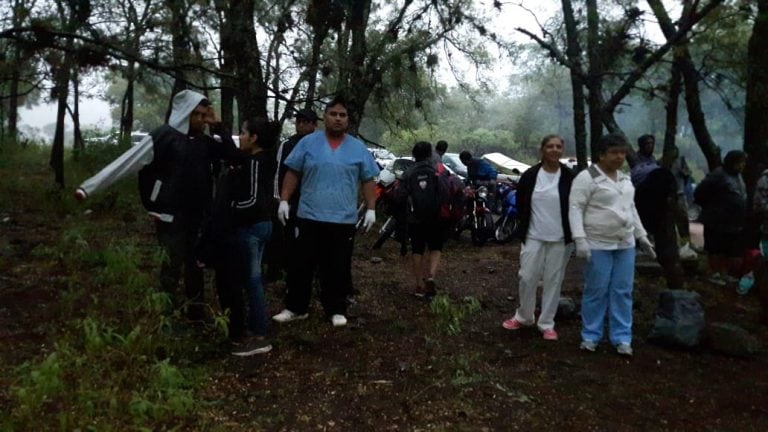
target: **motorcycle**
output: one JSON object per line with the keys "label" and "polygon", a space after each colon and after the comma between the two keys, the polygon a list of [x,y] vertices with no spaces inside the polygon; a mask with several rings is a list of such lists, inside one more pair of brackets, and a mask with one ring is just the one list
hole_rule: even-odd
{"label": "motorcycle", "polygon": [[492,210],[488,205],[488,190],[486,186],[481,186],[474,189],[471,186],[467,191],[467,211],[458,225],[456,235],[460,234],[464,229],[470,229],[472,243],[477,246],[481,246],[488,240],[494,238],[495,225],[493,219]]}
{"label": "motorcycle", "polygon": [[379,179],[376,184],[377,211],[387,217],[379,230],[379,237],[371,248],[375,250],[381,248],[388,238],[395,237],[400,242],[402,247],[407,240],[404,236],[404,219],[400,216],[401,210],[398,206],[395,194],[399,181],[398,176],[385,169],[380,174]]}
{"label": "motorcycle", "polygon": [[500,183],[497,189],[497,201],[500,202],[500,218],[496,221],[494,234],[495,238],[498,242],[503,243],[510,241],[519,223],[518,212],[516,202],[516,185],[512,183]]}
{"label": "motorcycle", "polygon": [[[395,173],[388,169],[382,169],[375,186],[376,206],[377,214],[382,214],[387,217],[379,230],[379,236],[371,249],[380,249],[389,237],[395,237],[400,241],[402,246],[403,238],[399,234],[398,229],[402,229],[402,223],[397,217],[397,205],[395,195],[395,191],[398,184],[398,179]],[[365,201],[358,207],[358,220],[355,228],[359,230],[362,226],[366,210],[365,205]]]}

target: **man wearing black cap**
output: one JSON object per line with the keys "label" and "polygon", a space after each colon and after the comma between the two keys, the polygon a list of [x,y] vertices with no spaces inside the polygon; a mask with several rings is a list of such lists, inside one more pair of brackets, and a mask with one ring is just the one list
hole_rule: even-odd
{"label": "man wearing black cap", "polygon": [[[273,235],[266,249],[264,259],[267,269],[264,278],[266,282],[282,279],[282,274],[288,263],[288,253],[295,238],[295,231],[296,213],[300,195],[298,189],[290,201],[291,217],[285,226],[273,220]],[[279,201],[284,177],[287,170],[283,163],[296,145],[303,137],[315,131],[318,119],[316,113],[310,109],[301,109],[295,113],[295,127],[296,133],[285,141],[278,147],[276,155],[277,167],[274,182],[274,198]]]}

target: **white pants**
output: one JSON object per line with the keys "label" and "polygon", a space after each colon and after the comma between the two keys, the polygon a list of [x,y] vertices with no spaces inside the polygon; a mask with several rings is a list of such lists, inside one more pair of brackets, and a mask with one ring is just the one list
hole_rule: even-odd
{"label": "white pants", "polygon": [[519,292],[520,306],[515,313],[515,319],[524,325],[533,325],[538,281],[543,280],[541,311],[537,324],[540,330],[550,329],[554,328],[554,319],[558,307],[562,283],[567,265],[572,251],[572,244],[566,246],[563,242],[547,242],[531,239],[527,239],[521,247],[519,278]]}

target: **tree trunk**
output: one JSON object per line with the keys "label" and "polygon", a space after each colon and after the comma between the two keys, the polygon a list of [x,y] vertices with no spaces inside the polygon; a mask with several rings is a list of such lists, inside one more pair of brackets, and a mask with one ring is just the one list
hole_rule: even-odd
{"label": "tree trunk", "polygon": [[[683,78],[686,106],[690,122],[697,142],[707,160],[709,171],[721,165],[720,148],[716,145],[709,132],[704,114],[701,105],[699,86],[699,76],[687,46],[689,38],[685,37],[680,41],[674,53],[674,60],[678,67]],[[660,0],[649,0],[648,2],[659,22],[661,29],[668,41],[675,35],[676,29]],[[689,4],[685,4],[679,26],[685,26],[693,13]]]}
{"label": "tree trunk", "polygon": [[[13,67],[11,71],[11,78],[9,86],[8,120],[8,126],[7,135],[12,141],[16,141],[18,137],[18,114],[19,96],[18,98],[20,75],[20,67]],[[18,54],[18,48],[13,48],[14,58],[11,64],[15,65],[19,65]]]}
{"label": "tree trunk", "polygon": [[82,135],[79,118],[79,72],[76,65],[74,65],[72,74],[73,94],[73,111],[71,112],[71,116],[73,124],[73,156],[75,160],[79,160],[79,156],[84,150],[84,141]]}
{"label": "tree trunk", "polygon": [[129,61],[126,71],[126,77],[127,83],[126,88],[121,105],[121,112],[119,138],[120,144],[130,139],[131,134],[133,127],[133,118],[135,83],[135,62]]}
{"label": "tree trunk", "polygon": [[[55,177],[55,181],[61,188],[65,188],[64,173],[64,143],[65,121],[67,106],[68,90],[70,79],[70,56],[65,53],[63,62],[58,68],[56,75],[56,87],[58,102],[56,120],[56,127],[51,152],[49,164],[54,171]],[[72,44],[70,40],[67,45],[71,48]]]}
{"label": "tree trunk", "polygon": [[227,10],[227,24],[231,27],[233,42],[238,48],[238,55],[234,56],[236,73],[235,86],[238,90],[237,96],[238,114],[240,121],[244,121],[248,118],[255,117],[262,117],[267,118],[267,88],[260,59],[261,55],[253,22],[255,5],[254,0],[241,0],[243,1],[232,2]]}
{"label": "tree trunk", "polygon": [[[381,79],[381,72],[370,68],[366,61],[368,55],[366,30],[371,10],[371,0],[361,0],[347,4],[346,34],[349,43],[348,48],[343,54],[345,58],[339,58],[340,75],[341,79],[337,88],[336,92],[347,98],[349,115],[349,125],[348,132],[354,135],[358,133],[360,122],[364,114],[365,106],[373,88],[373,84]],[[370,61],[375,62],[376,58]]]}
{"label": "tree trunk", "polygon": [[685,98],[687,110],[694,135],[707,161],[709,170],[712,170],[721,165],[721,158],[720,149],[712,138],[707,126],[706,119],[701,106],[700,94],[698,82],[699,76],[686,48],[685,53],[680,59],[681,71],[683,77]]}
{"label": "tree trunk", "polygon": [[574,128],[575,148],[579,171],[585,168],[589,165],[586,143],[587,138],[585,105],[584,84],[581,61],[582,51],[579,41],[578,31],[571,0],[562,0],[562,4],[566,31],[567,47],[566,54],[572,65],[569,69],[572,89],[573,109],[573,122]]}
{"label": "tree trunk", "polygon": [[6,136],[6,127],[5,123],[6,115],[6,108],[4,104],[0,102],[0,147],[5,142]]}
{"label": "tree trunk", "polygon": [[682,79],[678,63],[674,61],[671,68],[671,74],[668,86],[669,89],[665,106],[666,116],[666,120],[663,151],[665,153],[676,149],[676,137],[678,122],[678,118],[679,98],[682,91]]}
{"label": "tree trunk", "polygon": [[[7,136],[14,141],[18,139],[18,125],[19,85],[21,77],[21,60],[20,49],[17,44],[14,44],[12,49],[11,58],[11,74],[9,86],[8,123]],[[23,22],[21,15],[23,6],[21,0],[16,0],[12,8],[13,13],[12,20],[12,26],[17,27],[22,26]]]}
{"label": "tree trunk", "polygon": [[758,0],[758,13],[749,42],[748,53],[744,137],[744,149],[749,155],[747,166],[744,177],[748,192],[749,202],[751,204],[756,182],[762,170],[768,169],[768,46],[766,42],[768,38],[768,0]]}
{"label": "tree trunk", "polygon": [[171,13],[171,34],[172,54],[175,78],[166,114],[165,122],[167,123],[171,113],[173,97],[179,92],[188,88],[188,82],[186,69],[189,57],[187,53],[191,52],[190,42],[190,30],[187,21],[187,9],[185,0],[166,0],[166,5]]}
{"label": "tree trunk", "polygon": [[587,49],[589,65],[586,82],[588,90],[588,98],[590,131],[589,135],[590,141],[590,153],[593,160],[596,156],[595,150],[598,139],[602,136],[603,130],[603,120],[602,115],[603,111],[602,94],[602,59],[600,58],[599,45],[600,41],[599,30],[599,18],[596,0],[586,0],[587,16]]}

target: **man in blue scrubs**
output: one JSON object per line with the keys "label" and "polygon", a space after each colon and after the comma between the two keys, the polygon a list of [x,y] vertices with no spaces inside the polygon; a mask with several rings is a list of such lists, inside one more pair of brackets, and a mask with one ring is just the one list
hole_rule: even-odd
{"label": "man in blue scrubs", "polygon": [[317,268],[320,281],[320,300],[326,315],[336,327],[346,325],[347,296],[351,288],[351,261],[357,213],[357,200],[361,183],[367,209],[363,225],[368,230],[375,221],[375,177],[379,172],[378,166],[370,153],[362,142],[346,133],[349,122],[346,102],[340,97],[336,97],[327,106],[324,114],[325,130],[312,133],[301,139],[284,163],[287,168],[281,191],[278,217],[283,224],[290,216],[290,199],[295,192],[300,179],[300,197],[297,215],[298,233],[294,257],[286,279],[287,290],[284,310],[272,318],[279,323],[306,318],[311,295],[314,273]]}

